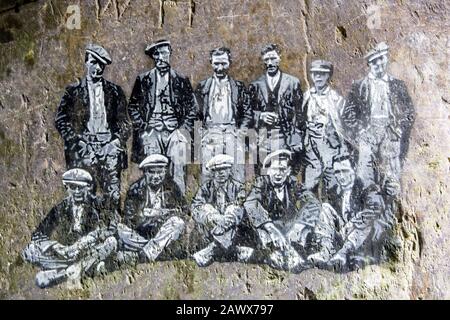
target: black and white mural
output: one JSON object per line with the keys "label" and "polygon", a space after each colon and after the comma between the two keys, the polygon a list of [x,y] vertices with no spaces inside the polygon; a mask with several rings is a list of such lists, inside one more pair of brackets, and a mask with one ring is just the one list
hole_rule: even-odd
{"label": "black and white mural", "polygon": [[[193,86],[190,80],[173,69],[170,63],[172,44],[164,38],[147,46],[145,53],[154,61],[154,68],[137,76],[129,100],[119,86],[103,78],[103,72],[113,61],[106,48],[96,44],[86,45],[85,57],[86,75],[79,83],[68,85],[56,110],[55,125],[62,138],[67,168],[61,179],[68,195],[54,206],[37,228],[22,255],[23,259],[39,267],[35,282],[40,287],[48,287],[64,281],[79,283],[84,278],[128,268],[136,264],[178,259],[191,259],[201,268],[215,263],[228,262],[267,265],[275,269],[298,273],[310,268],[321,268],[338,272],[346,272],[387,260],[386,245],[397,222],[397,198],[401,192],[401,175],[415,114],[413,104],[403,81],[393,78],[388,72],[389,46],[383,42],[376,45],[364,56],[368,74],[363,79],[354,81],[349,93],[339,93],[331,86],[334,69],[340,66],[323,58],[309,64],[310,88],[281,69],[282,51],[277,44],[266,44],[254,55],[265,69],[264,73],[247,85],[229,74],[233,59],[232,50],[224,46],[210,50],[211,76]],[[136,165],[141,174],[136,181],[121,184],[122,172]],[[129,185],[125,198],[120,196],[122,185]],[[199,170],[188,170],[188,166],[196,166]],[[132,149],[127,151],[127,141]]]}

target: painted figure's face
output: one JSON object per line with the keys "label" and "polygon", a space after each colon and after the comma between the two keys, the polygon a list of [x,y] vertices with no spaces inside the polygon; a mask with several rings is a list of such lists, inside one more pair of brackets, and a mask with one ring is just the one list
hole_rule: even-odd
{"label": "painted figure's face", "polygon": [[267,172],[269,176],[271,183],[276,187],[280,187],[285,184],[288,178],[291,173],[291,168],[287,160],[273,160]]}
{"label": "painted figure's face", "polygon": [[169,70],[170,66],[170,56],[171,54],[169,46],[162,46],[155,49],[152,56],[155,62],[155,65],[157,69],[161,72],[166,72]]}
{"label": "painted figure's face", "polygon": [[334,166],[334,171],[336,179],[339,185],[343,190],[347,190],[352,188],[356,177],[355,172],[351,167],[350,161],[346,160],[339,163],[335,163]]}
{"label": "painted figure's face", "polygon": [[274,76],[278,71],[279,70],[280,58],[279,54],[274,50],[268,52],[263,55],[263,60],[267,71],[270,76]]}
{"label": "painted figure's face", "polygon": [[87,77],[93,80],[93,81],[97,81],[101,79],[103,77],[103,73],[105,68],[105,65],[98,60],[94,58],[90,53],[87,60],[85,63],[87,71]]}
{"label": "painted figure's face", "polygon": [[376,192],[370,192],[367,197],[365,205],[365,208],[374,211],[374,213],[380,215],[384,209],[384,202],[382,196]]}
{"label": "painted figure's face", "polygon": [[153,188],[157,188],[161,186],[165,179],[167,173],[167,169],[164,167],[149,167],[151,168],[147,168],[144,172],[146,179],[148,185]]}
{"label": "painted figure's face", "polygon": [[228,73],[228,72],[230,65],[229,59],[227,53],[225,53],[221,55],[214,55],[213,54],[211,63],[215,74],[218,78],[224,78]]}
{"label": "painted figure's face", "polygon": [[381,57],[376,58],[369,62],[369,64],[370,70],[372,74],[379,78],[383,77],[385,74],[387,69],[388,59],[386,55],[379,56]]}
{"label": "painted figure's face", "polygon": [[330,74],[327,72],[326,72],[315,71],[311,72],[311,78],[313,81],[316,90],[320,91],[324,89],[328,86],[328,82],[330,77]]}
{"label": "painted figure's face", "polygon": [[69,197],[73,202],[77,204],[86,203],[88,199],[90,192],[92,192],[92,186],[88,184],[82,183],[66,183],[65,186]]}
{"label": "painted figure's face", "polygon": [[229,178],[231,175],[232,168],[222,168],[221,169],[217,169],[213,171],[213,175],[214,181],[220,184],[224,184]]}

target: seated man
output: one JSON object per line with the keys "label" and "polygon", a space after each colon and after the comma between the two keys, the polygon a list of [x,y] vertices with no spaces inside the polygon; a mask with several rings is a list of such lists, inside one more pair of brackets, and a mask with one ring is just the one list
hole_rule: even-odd
{"label": "seated man", "polygon": [[104,271],[105,267],[105,261],[116,251],[117,242],[113,236],[113,231],[108,228],[108,222],[101,215],[97,207],[94,195],[94,185],[92,177],[87,171],[80,169],[71,169],[63,174],[62,179],[68,195],[63,201],[53,208],[40,224],[33,234],[31,243],[21,252],[23,259],[44,269],[36,275],[36,284],[42,288],[53,285],[68,279],[76,284],[80,284],[80,280],[83,275]]}
{"label": "seated man", "polygon": [[234,158],[228,155],[222,154],[214,156],[207,164],[206,167],[211,173],[212,179],[206,182],[198,191],[192,203],[192,209],[193,217],[201,234],[202,238],[206,241],[206,247],[194,254],[193,257],[199,266],[206,266],[212,263],[215,258],[220,258],[220,256],[226,260],[237,260],[243,262],[247,261],[253,252],[253,249],[246,247],[236,246],[236,233],[243,216],[243,204],[246,195],[243,184],[233,179],[231,175],[234,161]]}
{"label": "seated man", "polygon": [[[383,198],[379,187],[375,185],[370,185],[364,192],[362,196],[364,200],[364,206],[362,210],[356,214],[354,218],[347,223],[340,232],[344,241],[343,245],[333,256],[328,263],[332,267],[342,270],[350,270],[359,265],[374,263],[378,263],[388,231],[392,229],[396,221],[395,217]],[[385,190],[394,189],[394,185],[386,184]]]}
{"label": "seated man", "polygon": [[382,241],[386,238],[387,231],[391,229],[395,222],[395,218],[390,207],[386,205],[391,198],[395,196],[399,188],[393,181],[389,181],[385,184],[384,189],[386,200],[382,197],[380,190],[375,184],[361,192],[361,184],[348,160],[341,160],[337,159],[334,164],[338,185],[335,195],[337,199],[331,199],[330,203],[324,203],[319,217],[315,222],[311,231],[313,242],[312,249],[314,253],[308,256],[308,260],[318,267],[331,267],[341,270],[351,269],[359,263],[372,263],[378,261],[383,247]]}
{"label": "seated man", "polygon": [[[274,268],[293,271],[300,271],[304,266],[304,261],[298,251],[303,249],[305,243],[304,230],[306,223],[303,218],[320,216],[320,205],[311,193],[310,198],[298,196],[298,188],[296,179],[291,174],[291,167],[290,162],[291,152],[283,149],[269,154],[262,163],[264,168],[268,167],[267,176],[258,177],[244,205],[253,226],[257,230],[259,237],[259,254],[262,254],[262,260]],[[303,207],[298,205],[302,198],[306,200]]]}
{"label": "seated man", "polygon": [[[179,239],[185,228],[185,223],[183,215],[185,204],[184,198],[176,184],[168,176],[169,159],[162,154],[153,154],[145,158],[138,167],[144,171],[144,176],[131,185],[126,197],[124,211],[124,224],[118,224],[119,244],[119,250],[118,257],[119,263],[135,263],[139,260],[143,262],[156,260],[169,246],[173,242]],[[177,252],[169,256],[180,254]]]}

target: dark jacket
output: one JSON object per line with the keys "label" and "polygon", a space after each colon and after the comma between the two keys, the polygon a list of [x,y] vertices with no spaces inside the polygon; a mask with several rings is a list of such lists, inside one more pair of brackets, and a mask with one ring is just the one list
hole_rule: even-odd
{"label": "dark jacket", "polygon": [[162,221],[158,221],[153,224],[148,221],[146,217],[143,216],[143,209],[148,205],[150,205],[150,199],[147,199],[147,185],[145,175],[131,185],[127,193],[124,208],[124,223],[131,228],[136,230],[145,237],[151,237],[155,231],[153,227],[163,222],[172,216],[176,215],[185,220],[184,212],[186,212],[187,206],[183,195],[177,185],[172,180],[167,178],[162,185],[162,190],[164,201],[161,207],[164,209],[177,209],[177,210],[163,218]]}
{"label": "dark jacket", "polygon": [[[406,86],[403,81],[388,76],[389,89],[390,93],[390,102],[392,109],[390,116],[391,122],[391,130],[395,130],[401,132],[401,151],[400,158],[402,162],[405,158],[408,150],[410,132],[415,119],[415,114],[414,107]],[[345,104],[342,117],[346,131],[350,134],[353,139],[357,139],[360,130],[368,127],[370,120],[370,89],[368,76],[366,78],[354,82]]]}
{"label": "dark jacket", "polygon": [[[132,161],[139,163],[144,159],[144,152],[140,136],[147,128],[155,107],[156,101],[156,68],[141,74],[137,77],[133,88],[128,107],[128,110],[133,127],[133,136]],[[174,110],[178,123],[178,127],[188,131],[192,132],[198,109],[196,100],[189,79],[171,69],[169,77],[170,95],[170,100]]]}
{"label": "dark jacket", "polygon": [[82,232],[77,232],[72,230],[74,222],[73,218],[71,202],[66,198],[60,203],[51,209],[51,210],[39,225],[33,234],[32,238],[33,240],[44,239],[54,240],[63,245],[71,245],[77,241],[81,237],[86,235],[98,227],[105,227],[109,225],[109,222],[105,216],[101,215],[101,212],[94,200],[85,206],[85,211],[82,217],[81,226]]}
{"label": "dark jacket", "polygon": [[[217,202],[216,198],[217,196],[217,189],[215,184],[213,180],[210,180],[201,186],[192,202],[192,209],[202,205],[207,204],[215,205]],[[227,182],[226,197],[225,202],[228,204],[242,205],[245,199],[246,195],[245,189],[243,184],[235,180],[231,179]]]}
{"label": "dark jacket", "polygon": [[[87,81],[84,77],[79,83],[69,85],[66,89],[64,94],[58,107],[55,119],[55,125],[64,140],[64,147],[67,167],[72,167],[74,162],[74,152],[77,152],[78,142],[83,138],[83,134],[88,132],[87,125],[90,115],[89,91]],[[104,79],[101,79],[104,93],[104,101],[108,125],[112,135],[111,141],[118,138],[120,142],[123,151],[120,157],[120,162],[123,168],[127,168],[126,143],[130,133],[130,124],[127,116],[126,105],[127,107],[126,98],[121,87]]]}
{"label": "dark jacket", "polygon": [[[269,176],[259,176],[256,180],[249,195],[246,200],[245,205],[250,220],[256,228],[268,222],[279,220],[287,222],[297,218],[299,209],[298,188],[296,179],[293,176],[289,177],[286,186],[285,198],[283,202],[278,199],[274,187],[270,181]],[[266,212],[256,209],[260,205]]]}
{"label": "dark jacket", "polygon": [[[299,79],[286,73],[281,73],[279,82],[278,101],[278,114],[279,116],[281,129],[288,138],[294,134],[295,129],[301,129],[305,121],[302,111],[302,105],[303,95]],[[266,124],[260,120],[260,113],[267,111],[269,92],[270,89],[267,83],[266,75],[265,74],[258,79],[252,82],[249,87],[250,103],[255,116],[255,126],[258,128],[266,127]]]}
{"label": "dark jacket", "polygon": [[[231,104],[233,112],[233,116],[236,122],[236,127],[246,129],[252,126],[253,119],[253,113],[249,103],[249,98],[248,93],[243,82],[235,80],[229,76],[229,80],[231,89]],[[212,76],[199,83],[195,91],[196,98],[199,106],[198,115],[199,120],[205,122],[209,115],[209,101],[211,85],[214,79]]]}

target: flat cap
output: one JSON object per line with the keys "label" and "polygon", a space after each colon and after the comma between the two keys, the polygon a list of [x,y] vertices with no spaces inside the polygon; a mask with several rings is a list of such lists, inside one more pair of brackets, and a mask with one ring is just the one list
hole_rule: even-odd
{"label": "flat cap", "polygon": [[333,66],[331,62],[323,60],[315,60],[311,62],[310,72],[325,72],[332,73],[333,71]]}
{"label": "flat cap", "polygon": [[112,64],[112,60],[108,52],[102,46],[94,44],[88,44],[86,48],[86,52],[91,54],[95,58],[101,62],[106,65]]}
{"label": "flat cap", "polygon": [[265,168],[269,167],[274,160],[286,160],[290,161],[292,156],[292,152],[286,149],[281,149],[276,151],[275,151],[267,155],[263,162],[263,168]]}
{"label": "flat cap", "polygon": [[148,45],[145,50],[145,54],[152,56],[155,49],[162,46],[171,46],[170,40],[162,39]]}
{"label": "flat cap", "polygon": [[389,47],[385,42],[380,42],[382,43],[377,44],[374,48],[367,53],[364,58],[369,62],[383,55],[385,55],[388,53]]}
{"label": "flat cap", "polygon": [[85,170],[77,168],[75,168],[67,171],[62,175],[62,179],[64,184],[69,184],[67,183],[73,184],[86,185],[91,184],[93,183],[93,179],[90,173]]}
{"label": "flat cap", "polygon": [[149,167],[165,167],[169,164],[169,159],[163,155],[161,154],[153,154],[148,156],[139,164],[139,168],[141,169]]}
{"label": "flat cap", "polygon": [[209,170],[215,170],[225,168],[230,168],[233,166],[234,162],[234,158],[228,155],[224,154],[219,154],[221,155],[217,155],[212,158],[207,162],[206,167]]}

